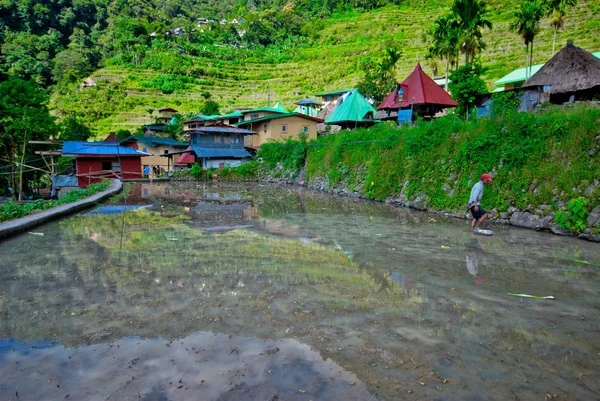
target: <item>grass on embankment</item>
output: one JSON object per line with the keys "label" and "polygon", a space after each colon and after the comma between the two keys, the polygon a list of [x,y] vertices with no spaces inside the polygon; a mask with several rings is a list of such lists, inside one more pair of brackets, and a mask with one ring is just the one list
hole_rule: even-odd
{"label": "grass on embankment", "polygon": [[107,179],[99,183],[90,185],[89,188],[72,190],[63,197],[57,200],[48,200],[40,199],[33,201],[18,202],[10,201],[0,205],[0,222],[18,218],[37,212],[61,205],[74,202],[105,190],[109,187],[110,183]]}
{"label": "grass on embankment", "polygon": [[[435,19],[449,10],[451,0],[426,1],[409,1],[398,6],[387,6],[367,13],[347,12],[336,14],[326,20],[316,20],[307,26],[309,37],[301,47],[273,48],[264,50],[238,49],[207,45],[203,57],[194,57],[172,50],[150,50],[140,66],[123,65],[117,57],[106,62],[107,66],[91,75],[99,86],[81,89],[78,82],[66,88],[56,88],[52,96],[51,107],[56,115],[81,115],[99,137],[120,129],[136,129],[152,120],[147,110],[170,106],[184,112],[198,112],[203,102],[202,93],[208,91],[221,106],[224,113],[236,107],[254,107],[266,105],[270,89],[272,103],[280,102],[289,109],[295,108],[292,102],[325,90],[355,87],[363,73],[358,66],[363,57],[379,53],[386,45],[398,45],[402,50],[403,54],[397,65],[398,79],[403,80],[412,70],[418,61],[423,62],[423,68],[431,75],[431,70],[424,58],[428,43],[423,41],[423,34],[431,28]],[[482,53],[482,64],[489,68],[485,78],[490,90],[494,81],[516,68],[524,67],[525,46],[520,36],[508,29],[515,7],[508,7],[504,0],[489,0],[490,18],[494,25],[493,31],[483,31],[487,47]],[[570,37],[577,45],[589,51],[600,51],[600,5],[591,0],[582,0],[567,12],[564,28],[557,33],[557,49],[562,48]],[[544,19],[534,43],[534,64],[543,63],[551,57],[552,30]],[[160,77],[172,74],[195,79],[169,93],[165,93],[150,83]],[[445,64],[438,61],[438,75],[444,74]]]}

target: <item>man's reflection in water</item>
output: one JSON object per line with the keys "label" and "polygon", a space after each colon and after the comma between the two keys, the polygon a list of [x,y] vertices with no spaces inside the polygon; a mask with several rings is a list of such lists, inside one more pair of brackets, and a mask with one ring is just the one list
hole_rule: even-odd
{"label": "man's reflection in water", "polygon": [[396,283],[401,284],[403,288],[406,295],[410,295],[410,291],[413,286],[413,282],[412,282],[405,276],[397,272],[392,272],[391,275],[391,280]]}
{"label": "man's reflection in water", "polygon": [[486,280],[479,275],[479,271],[480,263],[483,257],[484,252],[481,246],[481,243],[479,239],[476,235],[472,235],[472,240],[465,245],[465,255],[467,268],[470,274],[474,277],[474,281],[476,285],[482,285]]}

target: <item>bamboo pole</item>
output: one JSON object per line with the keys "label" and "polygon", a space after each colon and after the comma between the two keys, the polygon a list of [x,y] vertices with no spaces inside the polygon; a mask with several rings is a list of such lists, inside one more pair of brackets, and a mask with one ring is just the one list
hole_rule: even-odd
{"label": "bamboo pole", "polygon": [[22,201],[23,178],[23,163],[25,155],[27,140],[26,142],[27,132],[25,132],[23,140],[23,149],[22,153],[20,170],[19,175],[19,186],[18,201]]}

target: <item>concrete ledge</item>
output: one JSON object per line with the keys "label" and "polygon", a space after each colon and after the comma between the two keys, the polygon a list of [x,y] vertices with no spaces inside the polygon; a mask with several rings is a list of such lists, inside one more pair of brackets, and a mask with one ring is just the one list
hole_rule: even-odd
{"label": "concrete ledge", "polygon": [[121,191],[122,187],[121,181],[116,179],[112,179],[109,188],[83,199],[70,203],[58,206],[33,214],[16,219],[11,220],[0,224],[0,240],[12,235],[25,231],[36,226],[82,210],[97,205],[95,204]]}

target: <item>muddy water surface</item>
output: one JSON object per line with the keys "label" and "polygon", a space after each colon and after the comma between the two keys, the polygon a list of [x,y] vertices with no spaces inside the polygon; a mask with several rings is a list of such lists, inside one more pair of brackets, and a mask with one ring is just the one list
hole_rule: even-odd
{"label": "muddy water surface", "polygon": [[[182,184],[136,184],[128,198],[128,206],[146,206],[120,214],[110,207],[37,228],[31,233],[0,242],[0,400],[64,400],[139,400],[473,400],[544,399],[548,395],[563,400],[600,400],[600,309],[599,289],[600,247],[592,243],[507,227],[494,227],[494,237],[472,237],[466,221],[446,220],[440,216],[389,208],[381,204],[327,196],[294,188],[259,185],[206,185]],[[555,297],[552,301],[508,296],[508,292]]]}

